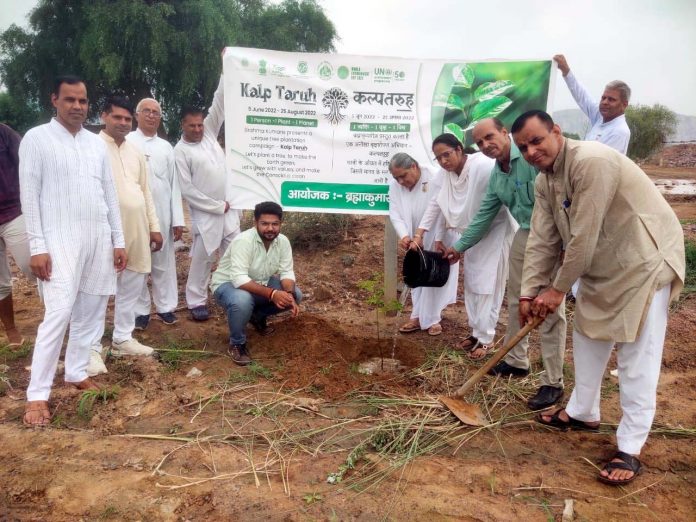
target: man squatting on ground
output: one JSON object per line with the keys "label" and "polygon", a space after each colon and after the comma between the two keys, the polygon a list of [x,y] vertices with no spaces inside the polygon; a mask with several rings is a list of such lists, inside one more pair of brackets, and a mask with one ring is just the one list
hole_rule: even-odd
{"label": "man squatting on ground", "polygon": [[99,388],[87,376],[91,342],[103,328],[108,297],[116,291],[116,272],[125,269],[127,262],[117,196],[105,143],[97,136],[82,127],[88,111],[87,89],[83,81],[75,77],[61,77],[56,81],[51,100],[57,116],[48,123],[31,129],[22,140],[19,151],[21,199],[30,244],[32,272],[40,279],[39,286],[45,308],[44,318],[38,329],[34,347],[24,420],[25,424],[38,426],[50,423],[48,400],[66,329],[71,325],[65,360],[65,381],[82,390]]}
{"label": "man squatting on ground", "polygon": [[[519,309],[521,323],[531,321],[532,316],[546,317],[560,306],[572,283],[580,278],[582,290],[577,298],[574,320],[573,343],[575,386],[566,407],[540,415],[536,419],[543,424],[563,429],[597,430],[600,419],[600,395],[603,375],[615,342],[616,346],[622,416],[617,432],[618,451],[600,473],[599,480],[620,486],[634,479],[641,467],[638,457],[649,433],[655,413],[657,388],[670,301],[677,297],[684,283],[685,261],[683,230],[674,212],[645,173],[628,158],[603,144],[566,139],[547,113],[531,110],[517,118],[512,127],[513,137],[525,159],[540,170],[535,186],[535,203],[525,257]],[[565,244],[564,262],[554,275],[554,268]]]}
{"label": "man squatting on ground", "polygon": [[24,338],[15,326],[12,292],[12,275],[7,254],[11,254],[15,262],[23,273],[33,282],[34,278],[29,265],[30,261],[30,254],[28,241],[25,229],[25,220],[21,210],[19,176],[19,147],[21,138],[15,131],[6,125],[0,123],[0,319],[7,335],[9,347],[18,347],[23,344]]}
{"label": "man squatting on ground", "polygon": [[[444,240],[435,242],[435,249],[446,255],[446,248],[454,244],[471,222],[480,206],[495,162],[480,153],[465,155],[461,142],[452,134],[443,134],[433,141],[433,152],[441,167],[442,185],[438,194],[428,205],[410,248],[423,247],[422,237],[427,230]],[[465,265],[464,276],[464,296],[467,315],[471,333],[460,345],[473,360],[485,357],[492,343],[506,284],[509,249],[517,226],[506,207],[501,207],[484,237],[464,254]],[[443,232],[435,229],[438,222],[442,223]],[[444,220],[437,221],[441,214]],[[451,264],[458,261],[450,258]]]}
{"label": "man squatting on ground", "polygon": [[273,331],[267,324],[267,317],[290,309],[293,318],[297,316],[302,295],[295,283],[291,245],[287,237],[280,233],[283,210],[276,202],[263,202],[256,205],[254,211],[254,226],[238,235],[222,257],[210,285],[215,299],[226,311],[230,333],[230,344],[228,352],[236,364],[244,366],[252,362],[246,340],[245,327],[250,322],[261,335],[268,335]]}
{"label": "man squatting on ground", "polygon": [[[125,355],[151,355],[155,352],[151,347],[143,345],[132,336],[135,326],[135,308],[151,268],[151,246],[154,251],[160,250],[163,241],[155,208],[148,186],[148,179],[144,157],[137,147],[125,139],[132,128],[133,109],[128,99],[117,96],[107,99],[101,117],[106,127],[98,134],[105,142],[110,161],[119,203],[120,212],[128,259],[127,268],[118,275],[114,307],[114,324],[111,353],[116,356]],[[93,346],[100,344],[101,334],[94,339]]]}
{"label": "man squatting on ground", "polygon": [[[393,178],[389,184],[389,218],[399,238],[399,245],[404,249],[408,248],[429,203],[439,192],[442,180],[439,172],[429,167],[419,165],[412,157],[405,153],[397,153],[390,159],[389,168]],[[447,305],[455,303],[458,283],[459,263],[451,264],[449,278],[443,287],[425,287],[411,289],[411,297],[413,304],[410,320],[399,328],[400,333],[408,333],[426,329],[430,335],[438,335],[443,332],[440,324],[442,311]],[[424,248],[432,251],[436,237],[430,233],[424,241]]]}
{"label": "man squatting on ground", "polygon": [[[473,139],[483,154],[496,160],[481,207],[469,225],[448,253],[458,257],[460,252],[465,252],[479,242],[485,235],[502,206],[506,206],[519,225],[510,250],[507,296],[509,316],[505,338],[506,343],[514,337],[520,329],[518,321],[518,307],[525,250],[529,235],[530,220],[534,204],[534,184],[538,171],[525,161],[500,120],[496,118],[483,120],[473,128]],[[563,365],[566,337],[565,299],[553,313],[547,317],[541,326],[541,349],[544,371],[540,376],[541,386],[536,394],[527,401],[531,409],[541,409],[552,405],[563,397]],[[525,376],[529,374],[528,341],[527,335],[507,356],[490,371],[491,375],[514,376]]]}
{"label": "man squatting on ground", "polygon": [[186,302],[194,320],[204,321],[210,318],[207,307],[208,289],[211,270],[216,254],[221,258],[231,241],[240,231],[240,211],[230,209],[228,202],[231,198],[230,180],[225,167],[225,154],[217,140],[224,118],[224,83],[221,75],[208,115],[204,119],[202,111],[194,109],[185,109],[182,114],[182,137],[174,149],[181,191],[190,208],[193,239],[190,254],[191,260],[186,287]]}
{"label": "man squatting on ground", "polygon": [[[161,250],[151,252],[151,263],[152,300],[155,305],[156,317],[169,326],[178,322],[174,313],[178,303],[177,275],[174,243],[181,239],[185,223],[173,148],[168,142],[157,135],[162,113],[160,105],[155,99],[145,98],[138,103],[135,117],[139,128],[127,135],[126,139],[137,147],[145,157],[148,175],[148,186],[153,199],[163,241]],[[144,281],[141,293],[135,307],[135,328],[142,331],[148,326],[151,312],[151,299],[147,281]]]}

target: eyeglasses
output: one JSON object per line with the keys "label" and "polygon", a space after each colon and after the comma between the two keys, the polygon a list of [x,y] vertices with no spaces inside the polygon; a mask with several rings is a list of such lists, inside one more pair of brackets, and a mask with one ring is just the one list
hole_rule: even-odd
{"label": "eyeglasses", "polygon": [[450,158],[456,151],[456,149],[451,149],[449,150],[444,152],[438,155],[433,158],[439,163],[443,162],[442,161],[442,160],[446,160]]}
{"label": "eyeglasses", "polygon": [[158,118],[161,117],[161,113],[159,111],[145,108],[147,109],[142,109],[138,112],[143,115],[147,117],[149,116],[154,118]]}

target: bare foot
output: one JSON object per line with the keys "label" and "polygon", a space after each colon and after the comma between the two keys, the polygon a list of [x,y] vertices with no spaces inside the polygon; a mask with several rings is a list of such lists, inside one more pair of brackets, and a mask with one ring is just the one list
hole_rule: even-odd
{"label": "bare foot", "polygon": [[634,455],[621,452],[617,452],[614,458],[609,462],[605,466],[600,472],[599,478],[604,482],[614,485],[621,485],[632,481],[641,469],[641,464],[637,457],[640,455]]}
{"label": "bare foot", "polygon": [[88,390],[101,390],[101,387],[98,385],[88,377],[82,381],[78,382],[70,382],[66,381],[66,385],[67,384],[71,385],[79,390],[85,391]]}
{"label": "bare foot", "polygon": [[473,360],[478,360],[484,358],[488,353],[491,347],[490,345],[480,344],[469,353],[469,358]]}
{"label": "bare foot", "polygon": [[51,416],[47,401],[28,401],[25,406],[25,412],[23,418],[23,423],[25,426],[38,427],[44,427],[50,424]]}

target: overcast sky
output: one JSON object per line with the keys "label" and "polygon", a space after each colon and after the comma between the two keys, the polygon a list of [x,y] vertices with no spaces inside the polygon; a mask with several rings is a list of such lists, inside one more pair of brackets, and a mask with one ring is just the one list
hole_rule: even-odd
{"label": "overcast sky", "polygon": [[[644,104],[661,103],[681,114],[696,115],[696,0],[374,0],[318,0],[336,27],[340,40],[336,45],[338,53],[413,58],[446,58],[467,60],[494,59],[547,59],[557,53],[565,54],[574,73],[589,91],[598,97],[609,80],[618,79],[626,81],[633,89],[632,102]],[[12,24],[26,25],[26,15],[37,2],[0,0],[0,31]],[[575,108],[574,104],[559,74],[553,109]]]}

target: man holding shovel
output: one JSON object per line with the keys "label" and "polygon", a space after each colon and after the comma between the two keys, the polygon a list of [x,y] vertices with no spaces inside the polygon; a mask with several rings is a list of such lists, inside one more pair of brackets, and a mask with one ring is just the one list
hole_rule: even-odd
{"label": "man holding shovel", "polygon": [[[618,451],[598,475],[599,480],[612,485],[623,485],[633,480],[642,468],[638,457],[650,431],[656,408],[656,393],[670,301],[677,297],[683,285],[685,270],[684,238],[681,226],[675,214],[649,178],[635,163],[606,145],[594,142],[581,142],[564,138],[558,125],[544,111],[530,111],[517,118],[512,127],[514,140],[526,160],[541,171],[535,184],[535,205],[531,220],[531,230],[526,250],[519,310],[521,323],[530,322],[534,317],[546,317],[559,307],[573,282],[580,278],[583,290],[578,296],[574,320],[573,343],[576,384],[567,406],[538,416],[538,422],[561,429],[597,430],[600,419],[600,394],[603,375],[613,347],[616,342],[622,416],[617,432]],[[565,246],[564,262],[554,275],[554,268],[561,250]]]}
{"label": "man holding shovel", "polygon": [[[459,239],[448,252],[456,259],[463,252],[477,244],[485,235],[502,205],[507,207],[520,226],[513,239],[509,260],[509,274],[507,290],[509,316],[505,340],[506,345],[520,329],[517,321],[523,264],[534,200],[534,184],[538,171],[525,161],[500,120],[496,118],[481,120],[473,129],[473,139],[484,155],[496,160],[481,207]],[[553,313],[549,315],[541,326],[541,348],[544,370],[540,378],[541,386],[535,395],[528,400],[528,406],[534,410],[546,408],[558,402],[563,396],[563,366],[566,332],[565,301],[563,301]],[[528,341],[527,335],[504,359],[490,370],[490,374],[495,375],[523,377],[529,374]]]}

